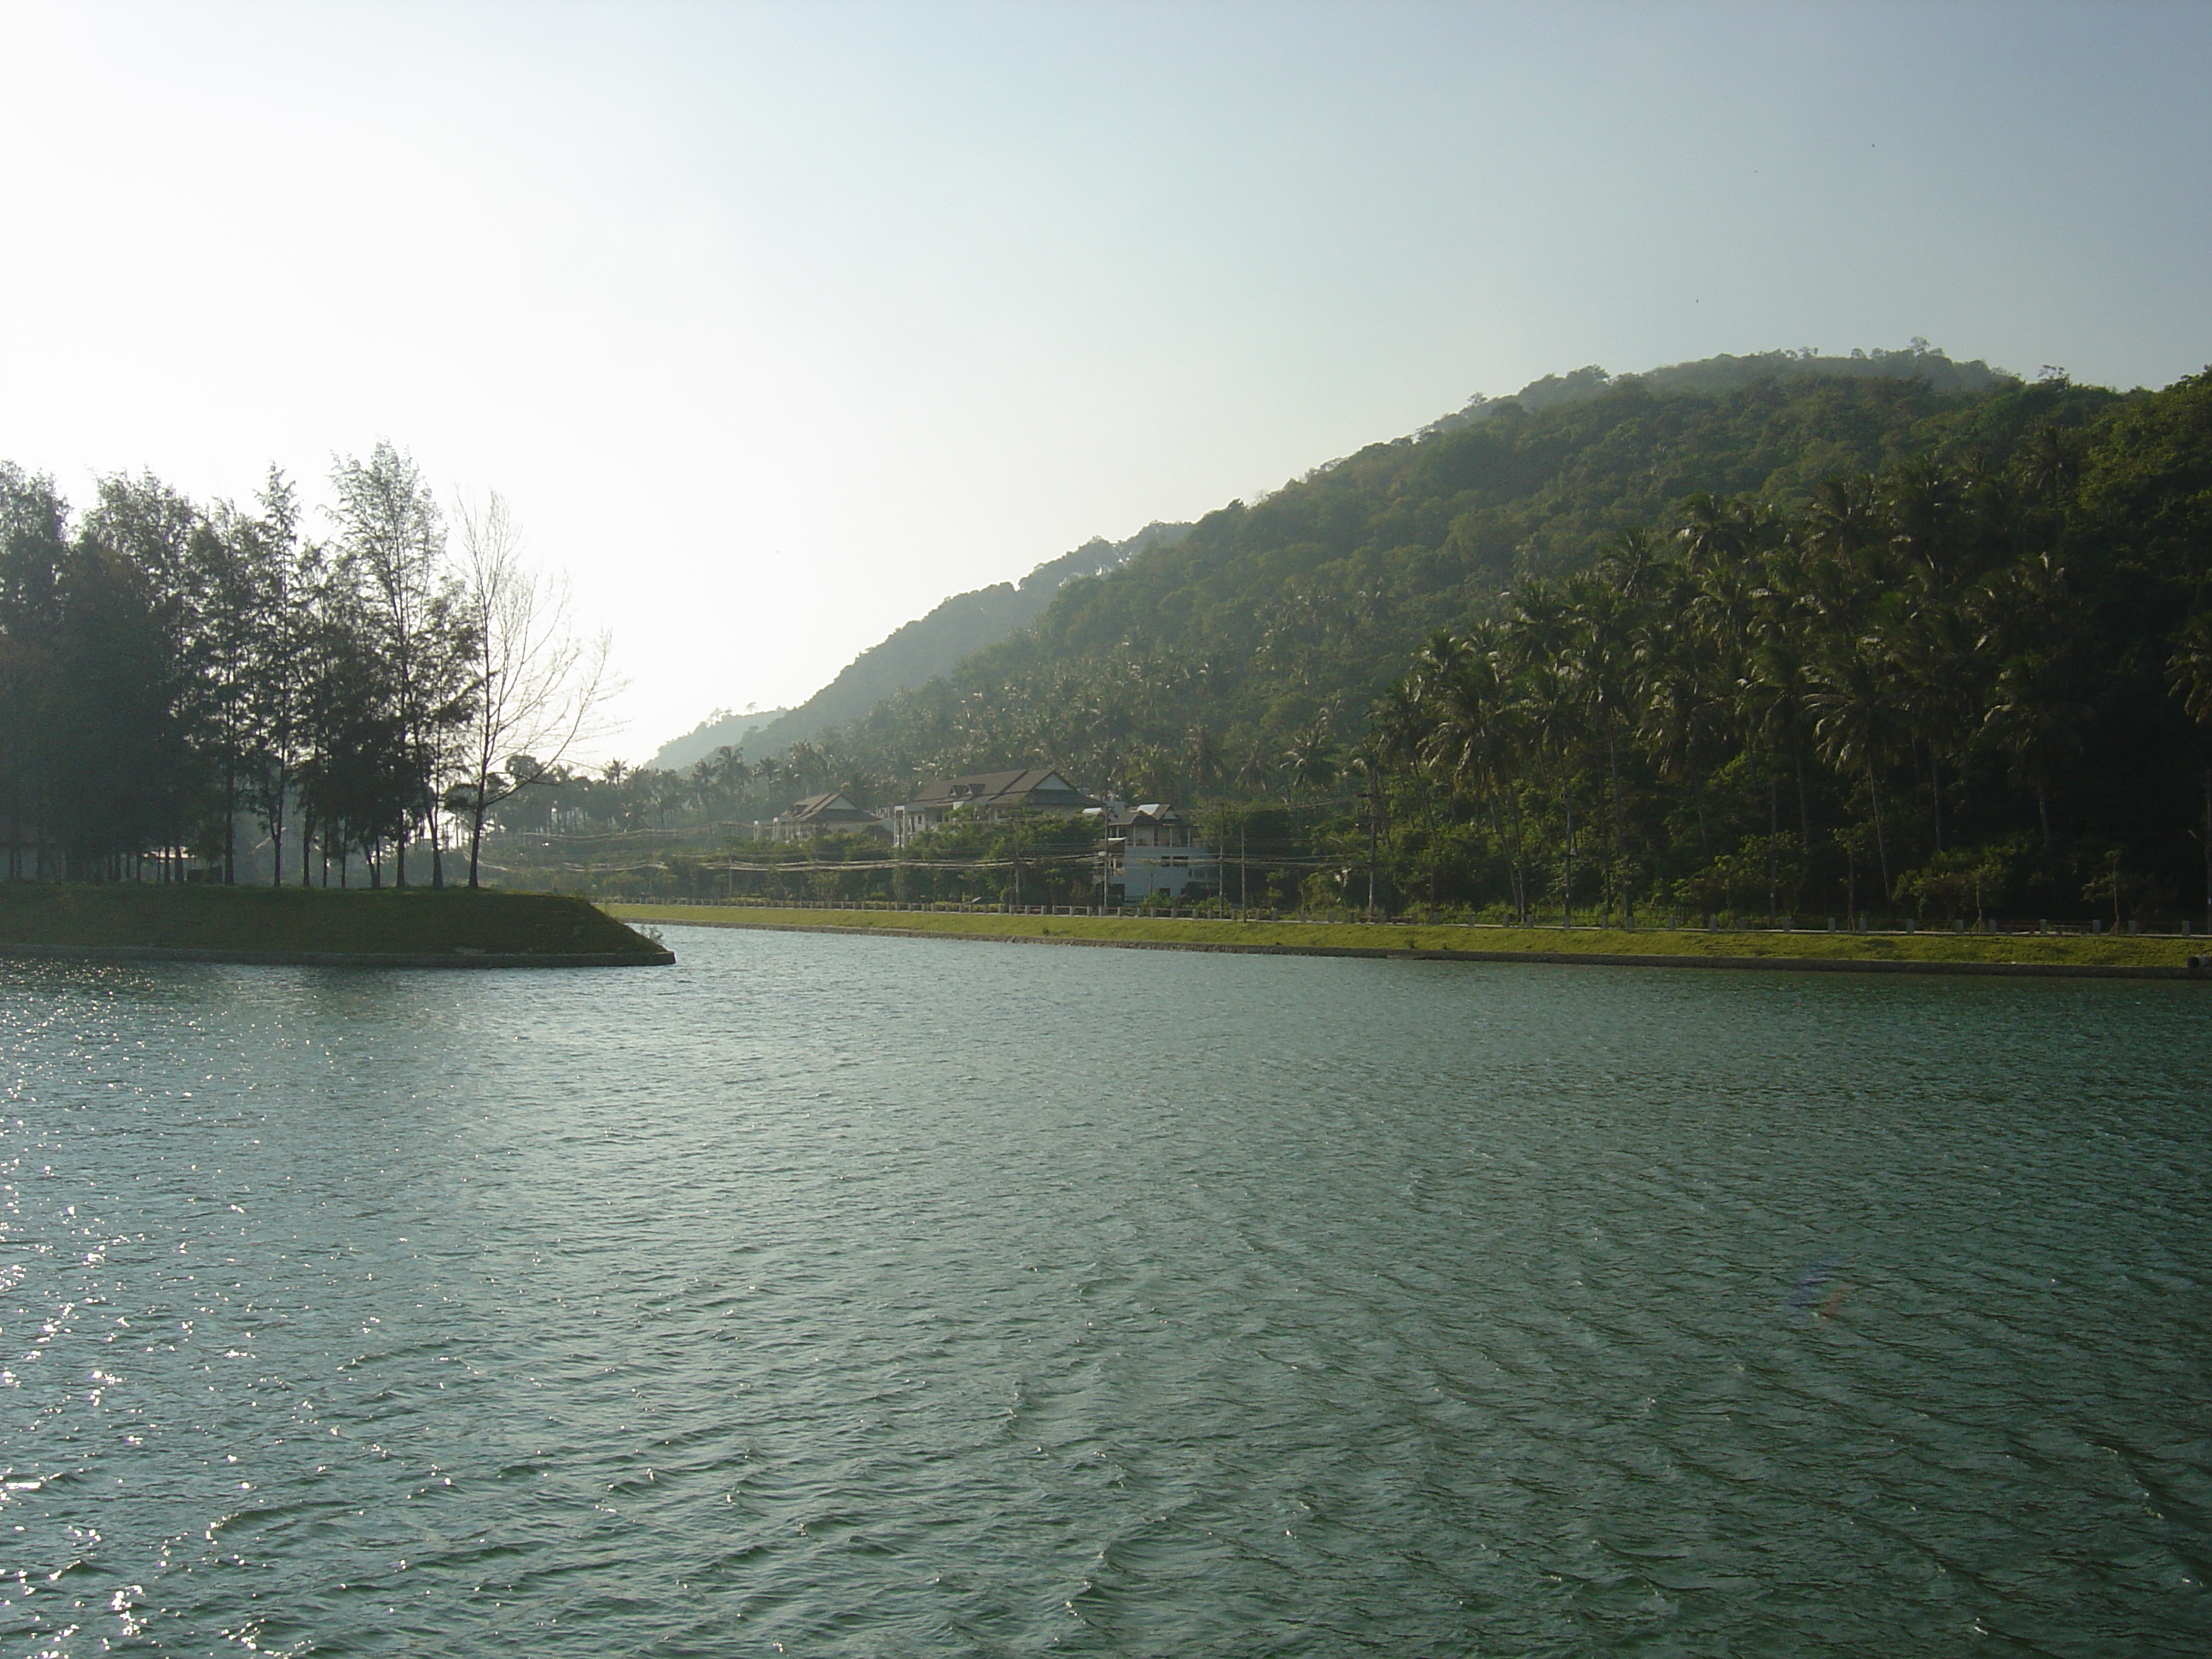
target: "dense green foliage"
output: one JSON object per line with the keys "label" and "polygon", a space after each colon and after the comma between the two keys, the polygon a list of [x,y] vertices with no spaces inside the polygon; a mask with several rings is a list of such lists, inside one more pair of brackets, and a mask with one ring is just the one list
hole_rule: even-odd
{"label": "dense green foliage", "polygon": [[[1045,763],[1132,798],[1307,802],[1304,831],[1272,837],[1257,902],[1364,901],[1367,817],[1381,841],[1380,899],[1519,914],[1654,907],[1690,911],[2154,915],[2204,903],[2208,608],[2205,380],[2126,397],[2057,380],[1944,393],[1920,378],[1798,374],[1713,393],[1656,391],[1632,377],[1534,413],[1508,406],[1418,439],[1375,446],[1261,501],[1210,514],[1182,542],[1064,589],[1034,628],[969,659],[956,674],[890,699],[812,751],[815,775],[885,799],[923,776]],[[1303,867],[1331,854],[1340,873],[1323,879]]]}
{"label": "dense green foliage", "polygon": [[644,770],[685,770],[720,746],[742,747],[757,758],[769,758],[866,714],[884,698],[953,672],[966,658],[1033,623],[1067,581],[1110,572],[1150,548],[1172,545],[1188,532],[1188,526],[1154,523],[1118,544],[1099,538],[1037,567],[1018,582],[1003,582],[949,598],[856,657],[833,680],[800,705],[763,722],[754,715],[727,715],[665,745]]}
{"label": "dense green foliage", "polygon": [[1035,628],[965,662],[957,674],[888,702],[840,734],[839,749],[861,774],[890,781],[1053,758],[1097,788],[1192,799],[1234,781],[1247,793],[1274,787],[1302,740],[1340,745],[1358,737],[1366,703],[1435,629],[1502,613],[1503,596],[1517,580],[1586,568],[1620,532],[1663,521],[1691,494],[1802,501],[1822,477],[1870,471],[1915,454],[1988,453],[1999,464],[2039,426],[2078,427],[2114,400],[2110,393],[2058,385],[2005,387],[1981,396],[1940,395],[1921,380],[1803,378],[1758,383],[1723,395],[1656,393],[1631,377],[1595,396],[1529,414],[1504,404],[1474,425],[1370,447],[1249,507],[1238,503],[1208,516],[1177,546],[1140,556],[1111,576],[1070,584]]}
{"label": "dense green foliage", "polygon": [[[443,516],[411,462],[385,443],[365,461],[341,460],[333,471],[331,539],[310,538],[295,489],[274,471],[252,511],[222,501],[204,509],[150,475],[101,479],[94,507],[76,520],[50,480],[0,462],[0,878],[235,878],[241,827],[264,848],[270,878],[283,880],[288,833],[301,883],[362,854],[380,883],[387,851],[404,885],[409,843],[427,834],[434,885],[443,879],[442,828],[450,814],[470,822],[552,769],[499,743],[568,729],[556,704],[581,653],[556,632],[560,617],[505,546],[488,547],[466,520],[472,556],[459,569],[447,558]],[[496,499],[489,524],[505,534]]]}
{"label": "dense green foliage", "polygon": [[1826,479],[1799,509],[1692,497],[1674,535],[1622,534],[1589,572],[1520,582],[1502,619],[1435,635],[1376,707],[1361,757],[1376,808],[1395,811],[1394,876],[1407,895],[1498,905],[1524,918],[1541,909],[1625,916],[1638,905],[1691,912],[1906,911],[1925,921],[2020,914],[2146,920],[2197,911],[2212,889],[2211,829],[2212,600],[2212,375],[2113,406],[2081,433],[2045,424],[1994,465],[1985,450],[1902,460],[1869,477]]}

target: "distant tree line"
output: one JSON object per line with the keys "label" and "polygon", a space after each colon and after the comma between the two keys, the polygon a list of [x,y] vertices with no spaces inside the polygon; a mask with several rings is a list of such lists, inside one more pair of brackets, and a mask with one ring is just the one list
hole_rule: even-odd
{"label": "distant tree line", "polygon": [[374,884],[406,881],[409,845],[426,841],[431,882],[442,884],[454,827],[479,832],[487,809],[550,775],[607,694],[605,641],[580,641],[568,631],[563,590],[524,568],[502,507],[462,517],[463,557],[449,556],[445,516],[413,464],[387,443],[334,467],[329,537],[310,535],[296,489],[274,469],[254,505],[201,507],[149,473],[100,479],[92,507],[76,516],[50,479],[0,462],[0,836],[8,878],[237,878],[241,826],[265,839],[274,880],[326,881],[362,859]]}
{"label": "distant tree line", "polygon": [[499,829],[507,836],[611,838],[680,835],[691,838],[748,837],[799,799],[826,791],[843,792],[861,805],[889,805],[893,791],[887,781],[860,766],[833,738],[821,743],[801,739],[782,752],[749,762],[741,749],[725,744],[680,769],[635,767],[617,758],[593,768],[563,765],[544,771],[539,789],[499,811]]}

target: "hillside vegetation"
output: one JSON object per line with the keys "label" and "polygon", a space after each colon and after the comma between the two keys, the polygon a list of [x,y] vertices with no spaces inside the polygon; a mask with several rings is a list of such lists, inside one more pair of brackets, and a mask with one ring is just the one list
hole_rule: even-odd
{"label": "hillside vegetation", "polygon": [[[1980,376],[1984,390],[1947,392],[1892,357],[1890,376],[1791,374],[1718,392],[1656,391],[1641,376],[1592,381],[1532,412],[1513,399],[1486,405],[1479,421],[1364,448],[1250,506],[1236,502],[1206,517],[1176,545],[1141,555],[1113,575],[1068,584],[1032,629],[974,656],[937,683],[889,699],[840,733],[840,750],[860,772],[889,780],[1057,760],[1098,787],[1188,797],[1226,778],[1256,793],[1277,781],[1286,753],[1304,737],[1347,743],[1363,729],[1367,705],[1433,631],[1504,614],[1515,582],[1587,569],[1623,531],[1675,526],[1684,500],[1700,494],[1781,506],[1806,501],[1823,478],[1871,473],[1915,456],[1956,457],[2000,468],[2041,428],[2081,428],[2118,400],[2109,391]],[[1924,366],[1953,380],[1960,367],[1930,352]]]}
{"label": "hillside vegetation", "polygon": [[1068,553],[1038,566],[1018,582],[1005,582],[952,596],[859,655],[826,686],[797,707],[764,720],[754,716],[732,716],[665,747],[651,765],[669,769],[689,766],[722,745],[742,748],[756,760],[782,754],[792,746],[865,714],[884,698],[955,671],[965,659],[1033,623],[1069,580],[1108,573],[1146,550],[1173,545],[1190,527],[1157,522],[1118,544],[1098,538]]}
{"label": "hillside vegetation", "polygon": [[[2030,385],[1918,349],[1876,359],[1729,359],[1636,377],[1582,372],[1449,420],[1329,465],[1255,503],[1233,503],[1110,574],[1068,582],[1034,624],[760,772],[726,763],[708,784],[739,805],[805,782],[886,803],[924,777],[1050,763],[1094,790],[1205,805],[1229,899],[1250,905],[1429,909],[1520,921],[1644,915],[2002,917],[2169,925],[2212,911],[2212,375],[2126,395],[2051,376]],[[893,897],[900,878],[818,847],[792,873],[813,896]],[[931,885],[1012,886],[1012,841],[930,866]],[[715,891],[799,894],[781,873],[700,866]],[[1032,902],[1085,879],[1073,856],[1030,874]]]}
{"label": "hillside vegetation", "polygon": [[763,753],[757,736],[789,711],[786,709],[733,711],[716,709],[690,731],[665,742],[640,769],[672,773],[690,767],[722,748],[749,748]]}

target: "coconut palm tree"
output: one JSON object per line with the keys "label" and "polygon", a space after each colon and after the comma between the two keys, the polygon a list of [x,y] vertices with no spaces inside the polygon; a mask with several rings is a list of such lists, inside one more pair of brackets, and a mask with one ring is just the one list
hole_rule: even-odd
{"label": "coconut palm tree", "polygon": [[1711,852],[1705,790],[1705,779],[1722,759],[1729,711],[1725,695],[1714,685],[1709,663],[1699,654],[1698,636],[1691,629],[1656,630],[1645,640],[1639,665],[1641,699],[1636,726],[1636,738],[1666,783],[1688,787],[1696,817],[1701,853]]}
{"label": "coconut palm tree", "polygon": [[1249,795],[1264,795],[1273,788],[1276,777],[1276,769],[1271,757],[1262,747],[1255,746],[1249,750],[1234,772],[1231,781],[1238,790]]}
{"label": "coconut palm tree", "polygon": [[802,797],[811,793],[822,769],[823,757],[820,749],[811,741],[802,739],[793,743],[787,749],[783,762],[783,774],[797,789]]}
{"label": "coconut palm tree", "polygon": [[2081,470],[2077,442],[2054,422],[2046,422],[2032,434],[2021,466],[2026,483],[2062,520]]}
{"label": "coconut palm tree", "polygon": [[[2191,719],[2212,731],[2212,611],[2205,611],[2191,618],[2177,635],[2168,667],[2169,678]],[[2205,818],[2203,845],[2205,857],[2208,930],[2212,930],[2212,755],[2208,755],[2204,775]]]}
{"label": "coconut palm tree", "polygon": [[1283,757],[1285,775],[1291,787],[1310,797],[1319,797],[1333,785],[1340,771],[1340,759],[1324,722],[1318,721],[1293,738]]}
{"label": "coconut palm tree", "polygon": [[1223,760],[1218,740],[1209,726],[1202,721],[1191,729],[1184,746],[1183,757],[1184,769],[1196,794],[1209,794],[1221,776]]}
{"label": "coconut palm tree", "polygon": [[1618,897],[1625,917],[1632,922],[1632,908],[1622,868],[1625,836],[1619,753],[1621,741],[1632,728],[1638,699],[1635,680],[1635,618],[1632,607],[1623,591],[1597,578],[1584,576],[1571,579],[1563,590],[1571,609],[1571,629],[1565,641],[1565,657],[1582,702],[1581,714],[1593,742],[1604,749],[1610,815],[1607,908]]}
{"label": "coconut palm tree", "polygon": [[1893,885],[1881,804],[1879,770],[1893,751],[1899,723],[1887,665],[1875,642],[1863,637],[1842,641],[1820,665],[1817,683],[1808,701],[1814,718],[1814,738],[1823,759],[1841,775],[1860,774],[1867,783],[1886,903]]}
{"label": "coconut palm tree", "polygon": [[1545,763],[1562,812],[1561,866],[1564,926],[1572,926],[1576,840],[1574,796],[1577,777],[1589,736],[1587,699],[1571,659],[1563,649],[1565,631],[1546,615],[1534,615],[1524,606],[1520,620],[1533,623],[1524,637],[1517,626],[1513,632],[1521,648],[1511,678],[1515,699],[1537,755]]}
{"label": "coconut palm tree", "polygon": [[1528,744],[1521,708],[1501,672],[1497,631],[1492,629],[1443,645],[1432,640],[1433,665],[1425,676],[1423,707],[1429,723],[1423,757],[1455,785],[1476,795],[1486,804],[1497,842],[1508,853],[1515,916],[1524,926],[1528,917],[1518,769]]}

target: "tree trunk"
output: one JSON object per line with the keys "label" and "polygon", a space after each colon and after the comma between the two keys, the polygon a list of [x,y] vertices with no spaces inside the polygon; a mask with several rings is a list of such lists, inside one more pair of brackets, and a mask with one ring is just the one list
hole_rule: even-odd
{"label": "tree trunk", "polygon": [[1870,759],[1866,764],[1882,881],[1882,902],[1886,909],[1892,885],[1892,881],[1880,806],[1878,784]]}
{"label": "tree trunk", "polygon": [[1515,912],[1519,924],[1524,927],[1529,925],[1529,911],[1525,862],[1525,837],[1519,796],[1516,790],[1509,795],[1512,835],[1510,854]]}
{"label": "tree trunk", "polygon": [[[1518,918],[1517,886],[1510,844],[1506,836],[1495,793],[1485,792],[1484,805],[1492,821],[1493,837],[1499,849],[1507,858],[1509,885],[1509,901]],[[1435,903],[1433,882],[1431,890],[1431,909]]]}
{"label": "tree trunk", "polygon": [[1563,866],[1563,927],[1572,928],[1572,883],[1575,843],[1571,792],[1563,788],[1562,799],[1565,818]]}
{"label": "tree trunk", "polygon": [[1778,914],[1778,784],[1771,767],[1769,772],[1770,834],[1768,843],[1769,908],[1770,929],[1775,926]]}
{"label": "tree trunk", "polygon": [[283,883],[283,841],[285,821],[284,807],[285,790],[283,775],[280,769],[271,810],[270,824],[272,861],[272,886],[281,888]]}
{"label": "tree trunk", "polygon": [[1379,779],[1374,781],[1370,793],[1369,854],[1367,876],[1367,919],[1371,923],[1376,920],[1376,890],[1381,805]]}
{"label": "tree trunk", "polygon": [[468,888],[474,890],[479,887],[478,872],[481,841],[485,814],[484,793],[480,782],[476,800],[471,810],[471,835],[467,882]]}
{"label": "tree trunk", "polygon": [[1614,734],[1609,732],[1607,738],[1609,785],[1611,798],[1613,845],[1611,850],[1613,889],[1618,895],[1624,921],[1632,921],[1630,899],[1621,871],[1621,852],[1624,836],[1617,760],[1617,741]]}

